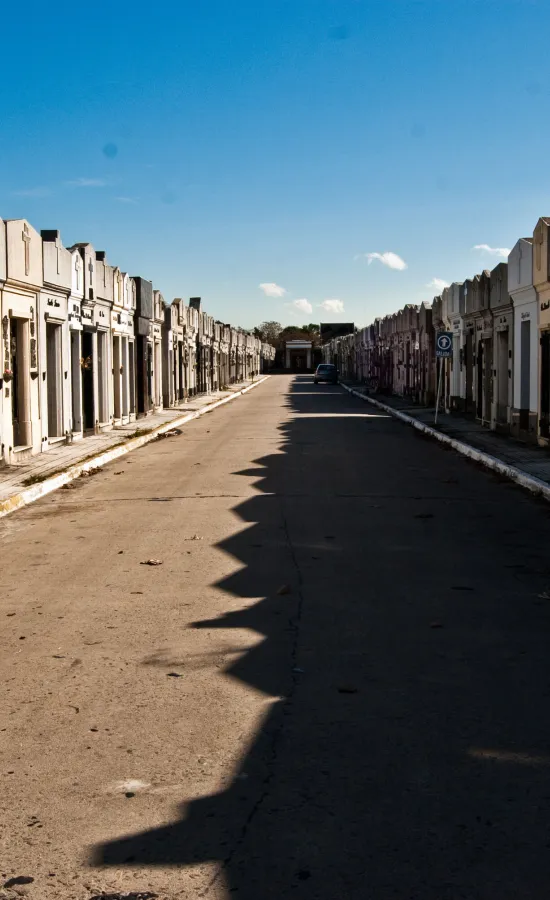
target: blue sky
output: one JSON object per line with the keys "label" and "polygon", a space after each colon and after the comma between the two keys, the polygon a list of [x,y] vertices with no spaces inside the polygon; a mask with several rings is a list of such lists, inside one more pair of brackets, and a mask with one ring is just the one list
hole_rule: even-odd
{"label": "blue sky", "polygon": [[[213,316],[249,327],[267,318],[288,323],[339,319],[364,324],[405,304],[433,297],[432,279],[462,280],[502,258],[471,247],[510,248],[519,237],[531,234],[538,217],[549,213],[550,81],[547,75],[550,4],[545,0],[182,0],[176,3],[48,4],[9,4],[2,14],[2,75],[0,81],[0,216],[27,217],[36,228],[60,228],[64,242],[90,241],[122,269],[151,278],[167,299],[200,295]],[[408,268],[394,269],[368,254],[395,253]],[[320,308],[325,300],[340,300],[345,312]],[[281,294],[260,284],[285,288]]]}

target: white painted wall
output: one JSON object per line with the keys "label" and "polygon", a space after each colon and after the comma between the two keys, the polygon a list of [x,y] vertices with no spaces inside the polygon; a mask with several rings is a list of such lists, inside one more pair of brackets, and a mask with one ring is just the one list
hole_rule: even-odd
{"label": "white painted wall", "polygon": [[508,290],[513,299],[514,311],[514,354],[513,403],[514,409],[519,409],[521,404],[521,322],[527,320],[531,322],[530,335],[531,344],[530,351],[530,413],[535,414],[538,409],[539,380],[538,375],[539,339],[538,324],[538,303],[536,291],[533,285],[533,251],[532,242],[528,239],[520,239],[515,245],[508,258]]}
{"label": "white painted wall", "polygon": [[7,249],[6,244],[6,226],[4,221],[0,218],[0,283],[6,280],[6,253]]}
{"label": "white painted wall", "polygon": [[[4,221],[0,218],[0,379],[4,368],[4,343],[2,325],[2,319],[4,315],[3,304],[3,286],[6,276],[6,229]],[[0,389],[0,463],[3,457],[2,446],[3,444],[4,388]]]}
{"label": "white painted wall", "polygon": [[[81,309],[83,294],[83,260],[78,248],[69,250],[71,259],[70,265],[71,269],[71,292],[68,304],[68,318],[70,335],[74,332],[79,334],[78,340],[79,346],[79,360],[82,356],[81,331],[82,333]],[[71,423],[74,440],[83,437],[83,411],[82,376],[80,365],[71,363],[72,396]]]}
{"label": "white painted wall", "polygon": [[71,410],[72,404],[70,346],[70,339],[68,319],[68,299],[72,285],[72,256],[70,251],[64,248],[58,234],[56,240],[42,240],[44,287],[39,296],[39,382],[42,437],[41,450],[46,451],[50,445],[50,439],[54,436],[49,433],[48,408],[49,376],[47,362],[47,327],[48,321],[61,326],[61,430],[63,434],[68,431],[72,418]]}
{"label": "white painted wall", "polygon": [[[6,287],[3,293],[3,315],[12,316],[26,321],[26,346],[21,360],[25,368],[23,375],[25,379],[28,402],[27,412],[30,431],[30,446],[33,454],[41,451],[40,399],[38,375],[39,333],[38,312],[38,296],[43,283],[43,261],[41,236],[25,219],[6,221]],[[4,446],[4,457],[7,462],[13,462],[11,451],[14,445],[11,398],[13,385],[5,383],[3,389],[3,418],[2,431]],[[31,341],[36,341],[36,364],[32,369]]]}
{"label": "white painted wall", "polygon": [[[69,428],[71,420],[71,407],[72,399],[71,384],[70,339],[67,315],[67,293],[63,293],[58,289],[45,287],[39,296],[38,308],[39,316],[39,381],[41,428],[41,448],[43,452],[48,450],[52,441],[64,434]],[[61,389],[59,393],[61,398],[61,431],[59,435],[50,434],[48,415],[48,402],[49,384],[50,378],[55,375],[48,370],[47,351],[47,327],[50,323],[60,327],[61,345]]]}

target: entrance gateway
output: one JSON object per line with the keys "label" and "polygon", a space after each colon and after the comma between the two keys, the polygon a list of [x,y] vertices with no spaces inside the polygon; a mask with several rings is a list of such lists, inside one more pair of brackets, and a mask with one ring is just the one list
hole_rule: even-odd
{"label": "entrance gateway", "polygon": [[296,339],[296,340],[285,341],[284,369],[296,372],[303,372],[310,371],[313,366],[313,342],[311,341]]}
{"label": "entrance gateway", "polygon": [[542,332],[540,340],[541,353],[540,360],[540,436],[547,439],[550,438],[550,329]]}
{"label": "entrance gateway", "polygon": [[82,356],[80,361],[82,377],[83,428],[84,431],[90,431],[94,429],[95,423],[94,385],[94,379],[93,364],[94,358],[93,333],[85,328],[82,333]]}
{"label": "entrance gateway", "polygon": [[46,322],[46,348],[47,384],[48,435],[50,439],[63,436],[63,391],[62,368],[62,332],[60,324]]}
{"label": "entrance gateway", "polygon": [[10,347],[12,378],[11,386],[11,406],[13,430],[13,447],[23,447],[31,445],[30,398],[28,376],[29,355],[28,350],[28,320],[20,318],[10,318]]}

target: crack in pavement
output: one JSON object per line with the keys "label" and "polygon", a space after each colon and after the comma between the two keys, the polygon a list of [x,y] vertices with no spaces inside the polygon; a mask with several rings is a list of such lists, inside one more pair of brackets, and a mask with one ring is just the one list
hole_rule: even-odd
{"label": "crack in pavement", "polygon": [[[168,496],[136,497],[115,497],[103,500],[95,498],[78,497],[79,501],[100,505],[116,502],[130,502],[134,503],[147,502],[164,502],[174,500],[227,499],[245,500],[255,496],[267,497],[275,496],[293,499],[307,499],[317,496],[312,492],[293,492],[281,493],[253,490],[249,494],[189,494]],[[466,504],[475,502],[477,506],[485,506],[498,505],[498,501],[481,499],[476,496],[461,495],[457,496],[435,495],[434,494],[424,495],[391,494],[369,493],[332,493],[325,491],[323,496],[327,499],[350,499],[395,500],[401,503],[405,500],[416,502],[425,501]],[[68,501],[67,508],[73,505]]]}

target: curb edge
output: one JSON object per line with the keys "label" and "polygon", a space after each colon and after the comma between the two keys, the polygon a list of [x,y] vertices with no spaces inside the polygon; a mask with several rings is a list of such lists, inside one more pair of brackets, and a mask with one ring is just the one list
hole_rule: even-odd
{"label": "curb edge", "polygon": [[550,485],[527,473],[465,443],[442,433],[420,421],[373,398],[366,396],[342,383],[340,385],[350,394],[388,413],[401,421],[447,445],[463,455],[479,463],[518,484],[532,493],[542,496],[545,500],[550,501]]}
{"label": "curb edge", "polygon": [[0,502],[0,519],[28,505],[56,490],[80,476],[83,472],[102,467],[108,463],[149,443],[159,435],[185,424],[247,393],[269,379],[269,374],[230,395],[205,406],[191,413],[185,414],[155,428],[149,433],[129,440],[91,458],[82,463],[77,463],[71,466],[64,472],[46,479],[40,483],[18,492]]}

